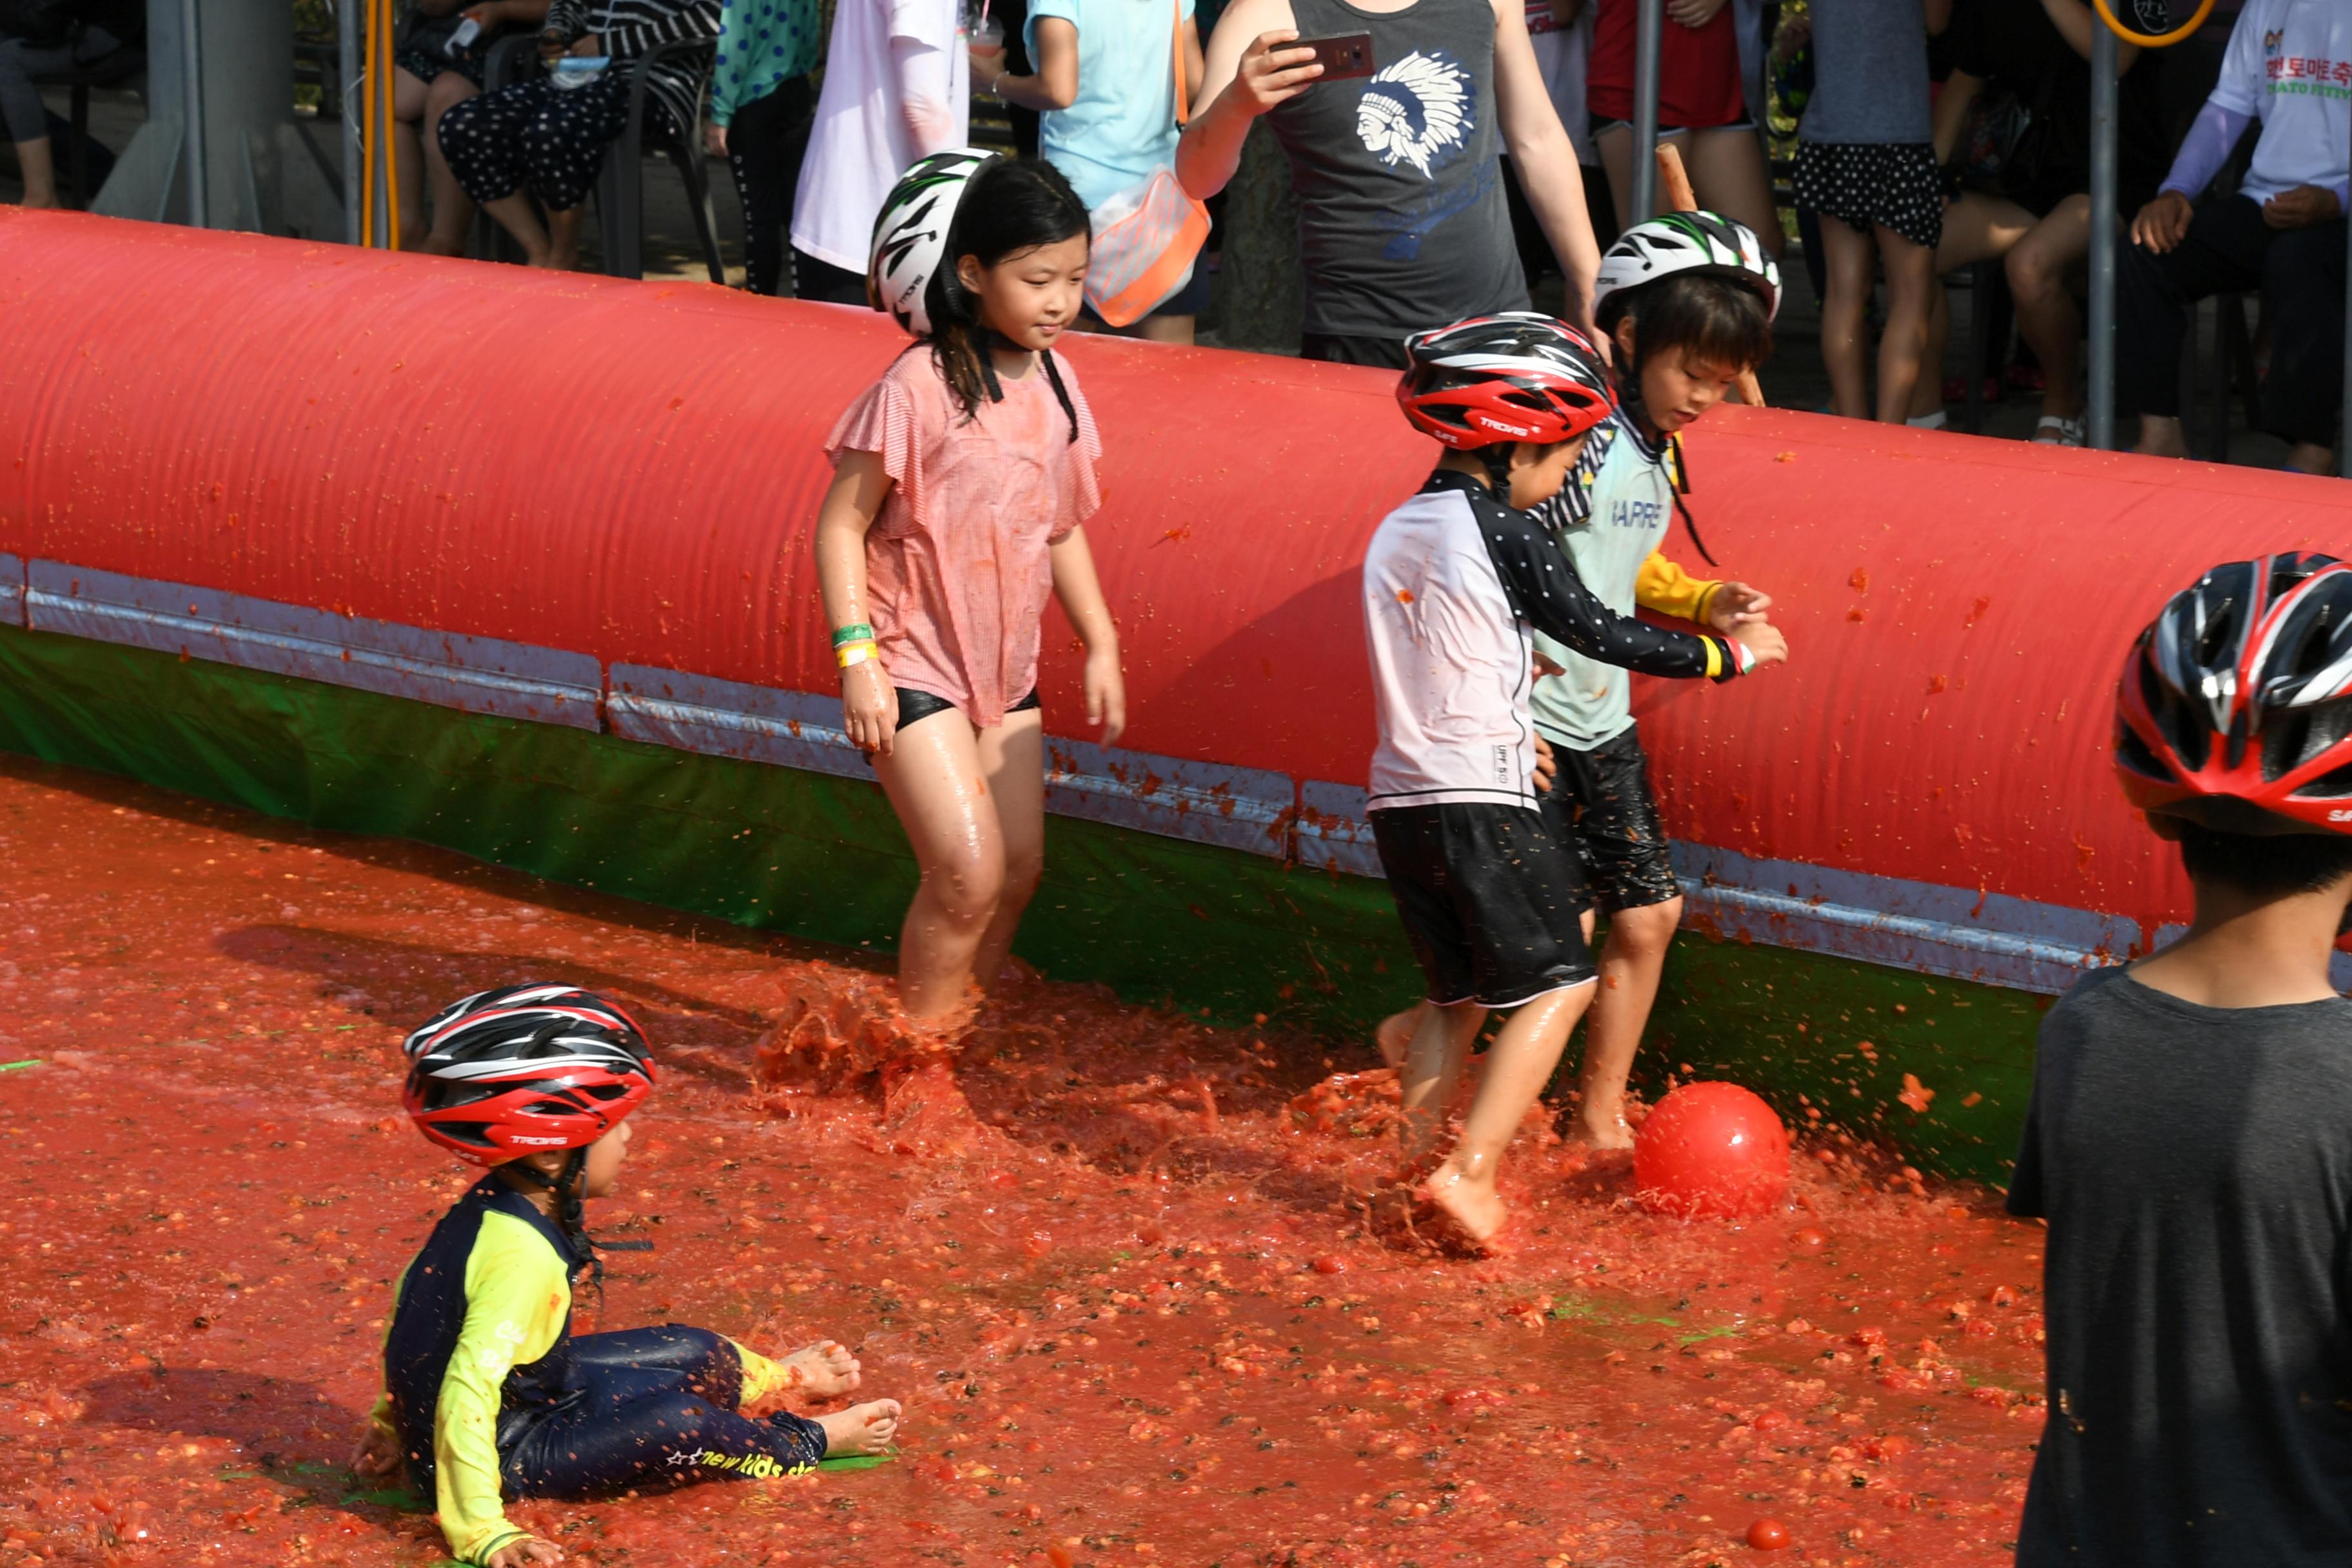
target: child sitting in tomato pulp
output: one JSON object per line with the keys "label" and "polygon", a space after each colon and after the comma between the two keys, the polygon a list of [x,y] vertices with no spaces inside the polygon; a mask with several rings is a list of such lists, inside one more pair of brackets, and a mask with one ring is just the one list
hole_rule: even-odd
{"label": "child sitting in tomato pulp", "polygon": [[572,1279],[595,1260],[583,1225],[583,1202],[613,1191],[632,1136],[626,1116],[650,1094],[654,1077],[645,1037],[625,1012],[596,995],[561,985],[526,984],[482,993],[453,1005],[409,1037],[405,1109],[430,1142],[490,1171],[443,1217],[400,1279],[383,1351],[384,1387],[352,1468],[366,1479],[404,1479],[434,1501],[453,1558],[485,1568],[528,1568],[562,1562],[561,1549],[509,1523],[502,1497],[577,1498],[712,1478],[763,1478],[806,1471],[826,1457],[881,1453],[893,1440],[901,1411],[895,1400],[872,1401],[812,1420],[782,1409],[751,1415],[788,1393],[832,1400],[859,1386],[860,1364],[841,1344],[823,1341],[776,1363],[710,1331],[676,1324],[572,1337]]}

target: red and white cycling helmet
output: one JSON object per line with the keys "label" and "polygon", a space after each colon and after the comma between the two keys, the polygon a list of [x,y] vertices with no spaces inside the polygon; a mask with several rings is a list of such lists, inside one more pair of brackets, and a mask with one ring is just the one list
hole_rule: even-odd
{"label": "red and white cycling helmet", "polygon": [[2352,833],[2352,566],[2325,554],[2294,552],[2219,565],[2168,603],[2129,655],[2118,693],[2115,760],[2126,795],[2145,813],[2179,817],[2221,831],[2250,835]]}
{"label": "red and white cycling helmet", "polygon": [[412,1063],[404,1095],[404,1108],[428,1140],[477,1164],[498,1165],[532,1152],[582,1148],[595,1142],[647,1097],[655,1080],[646,1040],[634,1020],[617,1006],[594,994],[561,984],[521,984],[479,993],[450,1005],[409,1037],[404,1047]]}
{"label": "red and white cycling helmet", "polygon": [[1413,426],[1458,451],[1523,441],[1549,445],[1570,439],[1602,423],[1616,405],[1608,366],[1580,331],[1562,321],[1536,312],[1502,312],[1412,335],[1405,343],[1410,363],[1397,387],[1398,402]]}

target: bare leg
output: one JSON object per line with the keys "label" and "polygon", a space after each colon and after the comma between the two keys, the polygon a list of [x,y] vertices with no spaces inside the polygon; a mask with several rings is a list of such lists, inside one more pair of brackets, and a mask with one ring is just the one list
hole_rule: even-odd
{"label": "bare leg", "polygon": [[2021,334],[2034,351],[2046,376],[2042,414],[2071,420],[2082,414],[2082,396],[2076,360],[2083,322],[2067,279],[2089,252],[2091,206],[2086,195],[2068,198],[2010,249],[2005,265]]}
{"label": "bare leg", "polygon": [[1734,218],[1755,231],[1767,253],[1777,259],[1784,249],[1785,237],[1772,201],[1769,171],[1760,140],[1753,131],[1725,128],[1690,132],[1683,147],[1695,194],[1704,207]]}
{"label": "bare leg", "polygon": [[457,256],[465,253],[467,228],[477,209],[450,169],[438,142],[439,121],[448,109],[478,94],[479,89],[461,73],[448,69],[435,79],[426,94],[424,114],[425,162],[432,194],[432,220],[430,233],[414,247],[434,254]]}
{"label": "bare leg", "polygon": [[1446,1111],[1475,1037],[1486,1016],[1486,1009],[1468,1003],[1444,1007],[1425,1004],[1418,1010],[1419,1022],[1409,1042],[1401,1076],[1402,1152],[1408,1163],[1433,1150],[1442,1133]]}
{"label": "bare leg", "polygon": [[1488,1055],[1486,1071],[1470,1108],[1460,1141],[1425,1184],[1430,1199],[1474,1240],[1487,1241],[1500,1229],[1507,1215],[1496,1189],[1499,1160],[1555,1068],[1569,1035],[1592,997],[1594,988],[1590,984],[1550,993],[1515,1010]]}
{"label": "bare leg", "polygon": [[2180,420],[2178,416],[2166,416],[2143,414],[2140,419],[2141,431],[2139,440],[2133,449],[2140,454],[2185,458],[2190,456]]}
{"label": "bare leg", "polygon": [[1854,230],[1842,220],[1824,214],[1820,224],[1826,273],[1826,296],[1822,304],[1822,351],[1832,385],[1832,413],[1849,418],[1869,418],[1869,405],[1866,365],[1866,310],[1873,289],[1872,266],[1874,252],[1871,237]]}
{"label": "bare leg", "polygon": [[977,955],[996,912],[1006,880],[1005,846],[972,727],[952,710],[935,714],[897,732],[892,754],[874,758],[877,773],[910,842],[920,870],[920,881],[902,927],[898,970],[901,1008],[911,1018],[929,1018],[950,1012],[964,1002]]}
{"label": "bare leg", "polygon": [[1907,239],[1885,226],[1876,226],[1875,239],[1887,283],[1888,310],[1878,358],[1877,419],[1899,425],[1908,416],[1929,342],[1928,321],[1932,310],[1931,295],[1939,288],[1934,268],[1934,252]]}
{"label": "bare leg", "polygon": [[1385,1066],[1392,1069],[1403,1069],[1412,1038],[1432,1006],[1425,1001],[1384,1019],[1376,1026],[1375,1042]]}
{"label": "bare leg", "polygon": [[400,248],[414,250],[424,245],[429,226],[425,203],[425,180],[424,142],[419,132],[430,89],[427,83],[403,68],[395,68],[394,83],[394,147],[400,210]]}
{"label": "bare leg", "polygon": [[577,269],[580,258],[580,243],[584,219],[584,205],[568,209],[551,210],[548,213],[549,244],[549,258],[542,265],[552,269],[569,271]]}
{"label": "bare leg", "polygon": [[1128,331],[1128,334],[1150,342],[1190,346],[1195,342],[1194,316],[1152,316],[1136,323]]}
{"label": "bare leg", "polygon": [[[1634,140],[1631,128],[1621,124],[1598,133],[1594,140],[1609,179],[1612,197],[1620,228],[1630,226],[1630,208]],[[1690,132],[1679,131],[1659,136],[1659,145],[1674,145],[1688,158],[1691,140]]]}
{"label": "bare leg", "polygon": [[973,973],[984,990],[995,985],[1008,959],[1021,919],[1042,876],[1044,856],[1042,712],[1032,710],[1006,715],[1000,727],[978,731],[976,744],[1003,846],[1003,883],[995,910],[975,952]]}
{"label": "bare leg", "polygon": [[22,170],[24,190],[22,205],[27,208],[54,208],[61,205],[57,185],[51,138],[44,137],[13,143]]}
{"label": "bare leg", "polygon": [[1623,1099],[1628,1078],[1658,991],[1666,951],[1678,926],[1683,900],[1676,898],[1664,903],[1618,911],[1612,919],[1599,966],[1600,977],[1587,1025],[1578,1108],[1570,1136],[1576,1141],[1601,1149],[1629,1149],[1634,1139],[1623,1118]]}
{"label": "bare leg", "polygon": [[485,204],[483,207],[513,238],[524,252],[527,264],[540,268],[554,266],[549,233],[527,195],[520,190]]}

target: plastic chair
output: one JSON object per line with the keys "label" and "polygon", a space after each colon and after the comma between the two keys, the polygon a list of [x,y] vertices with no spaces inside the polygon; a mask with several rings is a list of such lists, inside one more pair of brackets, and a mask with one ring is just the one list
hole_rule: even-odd
{"label": "plastic chair", "polygon": [[93,61],[66,70],[42,74],[34,79],[37,85],[70,89],[70,119],[73,146],[68,173],[73,205],[86,209],[92,193],[88,189],[89,93],[94,89],[112,89],[144,72],[147,57],[142,44],[128,44]]}
{"label": "plastic chair", "polygon": [[698,111],[693,122],[682,128],[666,128],[656,133],[659,148],[683,177],[710,281],[723,287],[727,279],[717,236],[715,211],[698,142],[699,108],[715,66],[715,50],[707,39],[664,44],[644,58],[632,74],[627,116],[621,134],[608,149],[597,175],[596,198],[606,275],[637,279],[643,278],[643,164],[648,79],[657,63],[698,58],[695,97]]}

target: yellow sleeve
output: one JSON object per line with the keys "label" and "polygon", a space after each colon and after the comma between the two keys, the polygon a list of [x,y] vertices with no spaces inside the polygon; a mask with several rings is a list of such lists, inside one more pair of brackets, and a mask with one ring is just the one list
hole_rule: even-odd
{"label": "yellow sleeve", "polygon": [[737,1354],[741,1366],[740,1387],[738,1403],[739,1409],[748,1410],[770,1396],[788,1392],[793,1385],[793,1374],[781,1363],[762,1356],[731,1339],[727,1342]]}
{"label": "yellow sleeve", "polygon": [[571,1298],[562,1260],[528,1222],[494,1211],[485,1213],[465,1271],[467,1314],[440,1388],[435,1420],[436,1503],[453,1558],[479,1565],[497,1548],[524,1535],[503,1517],[496,1438],[504,1380],[511,1368],[538,1360],[551,1349],[564,1323]]}
{"label": "yellow sleeve", "polygon": [[1721,586],[1720,581],[1694,579],[1679,565],[1654,550],[1642,563],[1637,575],[1635,599],[1638,605],[1662,615],[1691,621],[1703,621],[1710,597]]}

